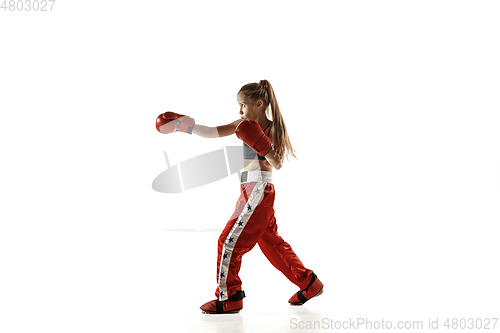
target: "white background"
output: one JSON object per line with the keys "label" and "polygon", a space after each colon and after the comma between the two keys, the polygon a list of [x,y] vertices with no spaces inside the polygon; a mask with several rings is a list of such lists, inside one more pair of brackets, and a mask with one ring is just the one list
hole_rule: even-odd
{"label": "white background", "polygon": [[[284,332],[291,329],[290,318],[367,318],[373,320],[423,320],[453,317],[499,317],[500,130],[500,32],[498,1],[69,1],[57,0],[51,12],[0,12],[0,137],[1,141],[0,328],[2,332],[82,332],[265,331]],[[171,232],[166,229],[222,229],[233,211],[239,193],[236,176],[178,195],[153,192],[151,181],[166,168],[163,151],[167,151],[172,165],[206,152],[241,143],[235,136],[210,140],[179,133],[161,136],[153,125],[157,115],[168,110],[192,116],[198,124],[216,126],[239,119],[236,93],[242,85],[265,78],[273,84],[298,160],[293,159],[273,176],[277,192],[275,206],[280,233],[292,246],[306,266],[314,270],[326,286],[324,295],[297,309],[288,307],[287,300],[297,289],[268,263],[257,247],[245,256],[241,273],[247,295],[243,312],[233,317],[202,316],[197,307],[214,297],[218,232]]]}

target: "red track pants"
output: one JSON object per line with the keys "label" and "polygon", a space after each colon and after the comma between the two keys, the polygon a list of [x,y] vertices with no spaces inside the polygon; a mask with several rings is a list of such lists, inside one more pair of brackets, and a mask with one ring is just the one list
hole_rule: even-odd
{"label": "red track pants", "polygon": [[305,267],[289,245],[277,234],[277,226],[273,206],[275,195],[274,186],[271,182],[271,172],[259,171],[251,171],[242,175],[241,193],[234,212],[220,236],[218,242],[217,284],[216,297],[222,302],[241,289],[242,282],[238,275],[241,265],[242,256],[253,248],[256,243],[273,266],[279,270],[293,283],[301,289],[305,289],[312,278],[312,271]]}

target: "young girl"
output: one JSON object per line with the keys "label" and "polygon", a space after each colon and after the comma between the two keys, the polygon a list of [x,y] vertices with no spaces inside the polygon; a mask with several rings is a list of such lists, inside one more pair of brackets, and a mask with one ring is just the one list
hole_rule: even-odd
{"label": "young girl", "polygon": [[[201,306],[202,312],[207,314],[236,313],[242,310],[245,294],[241,287],[242,283],[238,275],[243,255],[249,251],[257,244],[270,262],[300,289],[287,301],[292,305],[302,305],[311,298],[323,294],[323,285],[314,273],[305,267],[289,245],[278,235],[273,206],[275,191],[272,182],[272,170],[281,168],[285,156],[291,154],[295,157],[272,86],[267,80],[262,80],[258,83],[250,83],[242,87],[237,95],[241,118],[229,124],[216,127],[209,127],[196,124],[192,118],[171,112],[166,112],[158,117],[156,127],[162,133],[170,133],[180,131],[208,138],[222,137],[234,134],[244,142],[244,170],[241,175],[241,193],[235,211],[219,237],[218,244],[216,300],[209,301]],[[273,121],[268,119],[270,106]]]}

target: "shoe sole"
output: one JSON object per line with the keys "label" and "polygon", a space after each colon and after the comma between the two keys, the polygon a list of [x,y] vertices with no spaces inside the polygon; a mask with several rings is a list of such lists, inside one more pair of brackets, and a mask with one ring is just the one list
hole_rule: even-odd
{"label": "shoe sole", "polygon": [[214,311],[210,311],[204,310],[202,308],[202,314],[234,314],[238,313],[243,309],[238,309],[234,310],[221,313],[218,313]]}

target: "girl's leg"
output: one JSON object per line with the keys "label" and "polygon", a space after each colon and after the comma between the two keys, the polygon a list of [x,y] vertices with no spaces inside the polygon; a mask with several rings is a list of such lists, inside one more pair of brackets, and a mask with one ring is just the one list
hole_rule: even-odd
{"label": "girl's leg", "polygon": [[302,263],[289,244],[282,239],[278,234],[276,220],[273,215],[266,229],[259,239],[258,244],[264,254],[274,267],[281,271],[291,282],[298,286],[301,290],[306,288],[311,281],[312,277],[312,270],[305,268]]}
{"label": "girl's leg", "polygon": [[251,182],[242,184],[241,194],[235,211],[220,236],[218,243],[217,282],[216,296],[219,301],[225,301],[231,296],[235,295],[241,288],[242,282],[238,275],[241,265],[242,256],[253,248],[261,236],[270,218],[273,214],[274,192],[274,185],[263,182]]}

